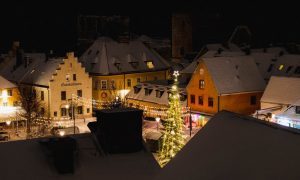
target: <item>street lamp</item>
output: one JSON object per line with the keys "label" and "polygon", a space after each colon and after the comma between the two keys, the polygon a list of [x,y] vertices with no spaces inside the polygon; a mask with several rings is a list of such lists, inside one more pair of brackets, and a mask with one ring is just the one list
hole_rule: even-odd
{"label": "street lamp", "polygon": [[157,117],[155,119],[157,123],[157,132],[159,129],[159,125],[160,119],[161,118]]}

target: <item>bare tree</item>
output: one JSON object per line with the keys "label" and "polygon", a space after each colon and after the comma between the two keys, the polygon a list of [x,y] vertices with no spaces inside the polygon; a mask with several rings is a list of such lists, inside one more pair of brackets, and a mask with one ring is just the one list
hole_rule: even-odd
{"label": "bare tree", "polygon": [[20,105],[23,110],[18,113],[18,115],[21,119],[25,119],[27,122],[26,132],[27,134],[27,138],[31,138],[35,136],[32,132],[32,128],[37,125],[40,127],[47,126],[50,122],[49,118],[44,117],[45,113],[46,113],[43,104],[38,96],[34,87],[32,86],[21,85],[19,88]]}

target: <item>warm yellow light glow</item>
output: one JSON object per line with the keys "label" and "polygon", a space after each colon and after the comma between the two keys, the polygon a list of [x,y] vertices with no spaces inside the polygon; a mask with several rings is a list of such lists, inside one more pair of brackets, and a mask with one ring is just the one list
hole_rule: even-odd
{"label": "warm yellow light glow", "polygon": [[281,70],[285,67],[283,66],[285,65],[281,64],[278,69]]}
{"label": "warm yellow light glow", "polygon": [[69,105],[64,106],[68,109],[69,107]]}
{"label": "warm yellow light glow", "polygon": [[6,124],[9,126],[11,123],[11,121],[6,121]]}
{"label": "warm yellow light glow", "polygon": [[161,120],[159,119],[161,118],[157,117],[155,118],[156,122],[159,122]]}
{"label": "warm yellow light glow", "polygon": [[275,114],[272,114],[272,119],[273,119],[277,116]]}
{"label": "warm yellow light glow", "polygon": [[152,61],[148,61],[147,63],[147,67],[150,69],[153,69],[154,67],[154,65]]}
{"label": "warm yellow light glow", "polygon": [[60,136],[64,136],[65,135],[65,131],[60,131],[59,134]]}
{"label": "warm yellow light glow", "polygon": [[8,114],[15,113],[17,111],[17,107],[5,106],[0,106],[0,114]]}
{"label": "warm yellow light glow", "polygon": [[8,100],[8,94],[7,90],[3,90],[2,93],[2,99],[3,103],[6,103]]}
{"label": "warm yellow light glow", "polygon": [[125,89],[121,90],[120,91],[120,95],[121,99],[124,99],[125,97],[129,92],[129,90]]}

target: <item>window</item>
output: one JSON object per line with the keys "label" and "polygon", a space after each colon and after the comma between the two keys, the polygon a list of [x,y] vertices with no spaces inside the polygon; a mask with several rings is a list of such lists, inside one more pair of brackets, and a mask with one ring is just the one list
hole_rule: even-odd
{"label": "window", "polygon": [[101,89],[107,89],[107,80],[101,80]]}
{"label": "window", "polygon": [[12,94],[12,90],[10,89],[7,90],[7,95],[10,96],[14,95]]}
{"label": "window", "polygon": [[278,70],[281,70],[279,71],[283,70],[284,66],[282,63],[278,68]]}
{"label": "window", "polygon": [[198,96],[198,103],[199,105],[203,105],[204,100],[203,102],[203,96]]}
{"label": "window", "polygon": [[112,90],[115,90],[116,88],[115,80],[111,80],[110,83],[111,86],[110,86]]}
{"label": "window", "polygon": [[76,74],[73,74],[73,81],[76,81],[77,79]]}
{"label": "window", "polygon": [[61,91],[61,100],[66,100],[66,91]]}
{"label": "window", "polygon": [[152,89],[145,88],[145,96],[149,96],[151,94],[152,90]]}
{"label": "window", "polygon": [[289,73],[291,70],[293,66],[289,66],[286,71],[286,73]]}
{"label": "window", "polygon": [[77,109],[77,114],[83,114],[83,107],[82,106],[78,106]]}
{"label": "window", "polygon": [[157,98],[161,98],[162,94],[163,96],[164,91],[156,90],[156,96]]}
{"label": "window", "polygon": [[204,80],[199,80],[199,89],[204,89],[205,85],[205,84]]}
{"label": "window", "polygon": [[296,106],[296,109],[295,107],[296,114],[300,114],[300,106]]}
{"label": "window", "polygon": [[147,66],[149,69],[153,69],[154,67],[154,65],[152,61],[147,61],[146,64],[147,62]]}
{"label": "window", "polygon": [[250,99],[250,104],[252,105],[256,105],[256,96],[251,96]]}
{"label": "window", "polygon": [[300,66],[297,66],[297,67],[294,72],[296,74],[300,74]]}
{"label": "window", "polygon": [[69,81],[70,79],[70,74],[67,74],[66,77],[66,81]]}
{"label": "window", "polygon": [[54,116],[57,117],[57,111],[54,111]]}
{"label": "window", "polygon": [[190,96],[191,100],[190,99],[191,104],[195,104],[195,95],[192,95]]}
{"label": "window", "polygon": [[131,79],[127,79],[127,87],[131,87]]}
{"label": "window", "polygon": [[77,90],[77,96],[82,97],[82,90]]}
{"label": "window", "polygon": [[137,83],[140,83],[141,81],[141,79],[139,78],[137,78]]}
{"label": "window", "polygon": [[267,72],[271,72],[272,68],[273,68],[274,64],[270,64],[270,66],[268,68]]}
{"label": "window", "polygon": [[65,108],[61,108],[61,116],[67,116],[67,109]]}
{"label": "window", "polygon": [[41,112],[42,117],[45,113],[45,110],[42,106],[41,111]]}
{"label": "window", "polygon": [[90,113],[90,108],[87,108],[87,113]]}
{"label": "window", "polygon": [[44,91],[41,91],[41,101],[44,101]]}
{"label": "window", "polygon": [[212,97],[209,97],[208,100],[208,105],[209,107],[213,107],[214,102]]}
{"label": "window", "polygon": [[134,89],[134,94],[138,94],[141,88],[135,86]]}

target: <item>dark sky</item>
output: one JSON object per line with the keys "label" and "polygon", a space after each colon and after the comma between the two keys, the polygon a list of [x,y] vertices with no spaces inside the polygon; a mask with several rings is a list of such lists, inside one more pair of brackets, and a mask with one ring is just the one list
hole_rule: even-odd
{"label": "dark sky", "polygon": [[248,25],[254,36],[257,41],[268,42],[275,41],[279,42],[290,41],[300,41],[299,15],[297,6],[284,2],[276,3],[275,0],[272,4],[249,1],[245,1],[237,3],[206,1],[188,1],[178,0],[171,3],[167,3],[163,0],[159,1],[155,0],[149,1],[105,1],[101,0],[97,1],[84,1],[80,2],[62,1],[18,1],[8,3],[0,2],[1,9],[0,14],[1,29],[0,34],[0,51],[9,48],[12,40],[20,40],[25,48],[38,50],[49,49],[53,49],[68,50],[74,48],[76,41],[76,18],[78,14],[115,15],[130,15],[131,29],[134,33],[142,34],[146,34],[154,36],[163,36],[170,37],[170,16],[172,12],[188,12],[194,15],[194,25],[198,31],[195,40],[204,43],[208,39],[205,33],[210,32],[210,36],[214,37],[209,41],[221,41],[231,33],[237,24]]}

